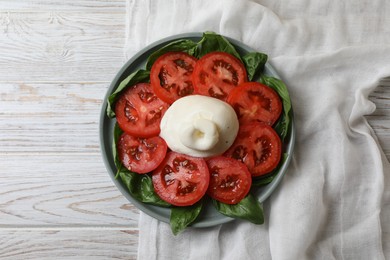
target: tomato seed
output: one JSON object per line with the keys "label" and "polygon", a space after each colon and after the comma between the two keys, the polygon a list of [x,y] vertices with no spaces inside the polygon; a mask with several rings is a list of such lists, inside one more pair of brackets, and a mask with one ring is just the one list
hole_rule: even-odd
{"label": "tomato seed", "polygon": [[197,185],[193,183],[186,181],[188,182],[180,182],[177,189],[177,195],[178,195],[182,196],[187,194],[190,193],[194,192],[196,189]]}
{"label": "tomato seed", "polygon": [[177,88],[177,94],[179,97],[183,97],[191,94],[194,92],[194,89],[191,81],[185,81],[184,84],[184,86],[180,88]]}
{"label": "tomato seed", "polygon": [[271,100],[264,95],[265,94],[259,91],[248,91],[247,94],[249,99],[255,103],[257,103],[261,107],[268,111],[271,111]]}
{"label": "tomato seed", "polygon": [[238,85],[238,73],[231,65],[231,64],[224,62],[226,61],[220,60],[216,60],[212,63],[214,63],[214,65],[212,69],[215,74],[219,75],[219,76],[224,82],[235,85]]}
{"label": "tomato seed", "polygon": [[181,167],[182,167],[190,171],[193,171],[198,169],[197,165],[188,160],[184,158],[175,158],[173,161],[173,166],[175,167],[176,171],[179,171]]}
{"label": "tomato seed", "polygon": [[158,75],[160,81],[160,85],[166,89],[168,89],[169,85],[168,86],[169,82],[169,79],[171,76],[168,72],[166,68],[164,67],[162,67],[159,74]]}
{"label": "tomato seed", "polygon": [[147,126],[151,125],[160,120],[162,116],[162,112],[161,109],[156,109],[158,110],[153,110],[149,111],[149,113],[150,117],[147,117],[145,120],[145,125]]}
{"label": "tomato seed", "polygon": [[220,182],[219,187],[224,190],[233,190],[236,186],[240,184],[241,180],[239,179],[237,175],[230,175],[228,176]]}
{"label": "tomato seed", "polygon": [[213,86],[209,88],[208,92],[209,96],[222,100],[225,100],[228,94],[225,92],[224,92],[222,88],[215,86]]}
{"label": "tomato seed", "polygon": [[139,161],[141,160],[142,148],[138,146],[132,146],[127,150],[127,154],[128,154],[135,160]]}
{"label": "tomato seed", "polygon": [[245,158],[247,155],[248,154],[247,149],[246,147],[239,145],[241,146],[237,146],[234,150],[232,154],[232,158],[236,159],[242,162],[244,162]]}
{"label": "tomato seed", "polygon": [[177,59],[173,61],[176,65],[177,66],[184,69],[189,72],[192,72],[193,71],[193,67],[192,65],[185,62],[185,61],[181,59]]}
{"label": "tomato seed", "polygon": [[137,122],[139,118],[138,114],[136,110],[132,104],[130,102],[126,101],[126,106],[125,104],[124,112],[125,116],[128,120],[129,121],[133,123]]}

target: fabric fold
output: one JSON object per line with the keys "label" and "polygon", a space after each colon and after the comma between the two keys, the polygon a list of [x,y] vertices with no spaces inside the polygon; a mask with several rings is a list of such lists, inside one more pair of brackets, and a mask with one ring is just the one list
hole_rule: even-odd
{"label": "fabric fold", "polygon": [[265,224],[257,226],[243,221],[237,221],[209,228],[190,228],[177,236],[172,235],[169,225],[158,221],[141,212],[139,224],[139,259],[381,259],[390,258],[390,190],[390,166],[364,116],[373,112],[376,106],[367,98],[383,78],[390,77],[390,41],[388,25],[390,21],[390,9],[385,0],[333,1],[277,1],[219,0],[215,1],[197,0],[164,0],[144,1],[128,0],[125,54],[127,58],[154,41],[179,33],[213,31],[240,41],[257,50],[268,54],[270,63],[288,86],[293,106],[297,136],[293,159],[287,173],[279,186],[264,204]]}

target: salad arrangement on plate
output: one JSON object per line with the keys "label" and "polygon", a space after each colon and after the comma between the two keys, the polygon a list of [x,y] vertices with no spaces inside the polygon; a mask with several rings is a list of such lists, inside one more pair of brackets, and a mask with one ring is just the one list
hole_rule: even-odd
{"label": "salad arrangement on plate", "polygon": [[258,187],[269,184],[278,173],[280,167],[286,159],[283,143],[290,131],[291,111],[291,103],[286,86],[280,79],[262,74],[267,60],[267,54],[255,52],[240,54],[232,44],[223,36],[207,31],[199,42],[186,39],[180,39],[172,42],[153,52],[147,59],[145,68],[137,70],[126,77],[108,98],[106,115],[116,120],[113,136],[113,155],[117,171],[116,175],[125,185],[132,197],[144,203],[170,208],[170,223],[172,232],[176,235],[194,222],[200,214],[205,204],[212,203],[221,214],[234,218],[244,219],[256,224],[264,223],[262,205],[252,193]]}

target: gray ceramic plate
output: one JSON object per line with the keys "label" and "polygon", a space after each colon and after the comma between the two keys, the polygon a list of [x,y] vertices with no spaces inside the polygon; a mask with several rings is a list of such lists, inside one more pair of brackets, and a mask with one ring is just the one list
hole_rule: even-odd
{"label": "gray ceramic plate", "polygon": [[[100,142],[103,159],[109,174],[115,184],[124,196],[139,209],[145,213],[159,220],[169,223],[170,213],[169,209],[151,205],[140,202],[134,198],[128,193],[126,188],[120,180],[114,178],[117,171],[112,153],[113,135],[115,120],[106,116],[107,99],[115,90],[123,79],[136,70],[145,68],[145,64],[150,54],[167,44],[175,40],[182,39],[189,39],[197,42],[202,38],[202,33],[188,33],[169,37],[156,42],[148,46],[139,52],[124,65],[113,80],[107,92],[102,106],[100,118]],[[294,121],[292,117],[291,131],[284,143],[284,147],[287,158],[280,169],[280,171],[270,184],[258,189],[255,195],[257,196],[260,202],[265,201],[275,189],[283,177],[291,160],[295,138]],[[211,204],[206,206],[197,220],[192,226],[195,227],[208,227],[228,222],[234,219],[225,216],[216,211]],[[243,54],[256,51],[242,43],[230,38],[226,37],[236,48],[239,53]],[[276,72],[268,62],[265,66],[265,74],[279,78]]]}

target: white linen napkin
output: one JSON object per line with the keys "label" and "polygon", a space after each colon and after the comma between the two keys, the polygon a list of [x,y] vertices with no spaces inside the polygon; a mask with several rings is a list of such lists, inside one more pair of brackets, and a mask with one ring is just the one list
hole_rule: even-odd
{"label": "white linen napkin", "polygon": [[172,235],[169,225],[141,213],[139,223],[139,259],[336,259],[390,259],[390,166],[364,116],[373,112],[376,106],[366,98],[382,78],[390,76],[390,7],[386,0],[309,1],[267,0],[262,1],[232,0],[153,0],[145,1],[127,0],[127,27],[126,56],[130,57],[145,46],[164,37],[185,32],[213,31],[243,42],[251,47],[269,55],[269,61],[278,72],[288,87],[291,96],[295,117],[297,137],[293,160],[281,184],[264,204],[265,223],[259,226],[243,221],[237,221],[209,228],[199,229],[191,228],[176,236]]}

